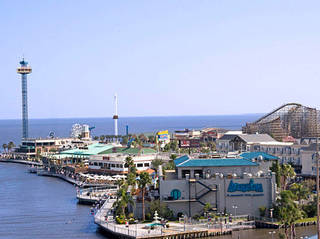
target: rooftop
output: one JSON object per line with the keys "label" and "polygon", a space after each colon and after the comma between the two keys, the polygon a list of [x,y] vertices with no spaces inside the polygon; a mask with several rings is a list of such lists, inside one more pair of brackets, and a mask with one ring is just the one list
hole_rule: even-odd
{"label": "rooftop", "polygon": [[264,160],[275,160],[279,159],[279,158],[273,155],[263,152],[247,152],[240,154],[240,158],[241,157],[248,160],[256,159],[260,156],[262,156]]}
{"label": "rooftop", "polygon": [[103,144],[98,143],[94,144],[88,145],[86,149],[79,149],[79,148],[68,150],[61,152],[61,154],[68,155],[95,155],[100,153],[101,152],[105,151],[114,147],[114,145],[110,144]]}
{"label": "rooftop", "polygon": [[136,155],[141,154],[152,154],[157,153],[157,151],[153,149],[149,148],[137,148],[119,147],[114,147],[103,151],[99,152],[99,154],[111,154],[113,153],[128,154]]}
{"label": "rooftop", "polygon": [[192,159],[188,158],[190,159],[184,161],[179,164],[176,164],[177,167],[221,167],[240,166],[258,166],[258,164],[249,160],[242,158],[222,158],[202,159]]}

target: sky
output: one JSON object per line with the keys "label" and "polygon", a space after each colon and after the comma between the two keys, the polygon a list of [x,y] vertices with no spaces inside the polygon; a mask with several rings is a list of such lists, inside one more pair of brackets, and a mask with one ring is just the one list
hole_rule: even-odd
{"label": "sky", "polygon": [[317,97],[320,78],[320,1],[279,1],[267,0],[263,1],[179,0],[116,0],[68,1],[60,0],[36,1],[0,0],[0,81],[1,85],[0,100],[0,119],[15,119],[21,117],[21,85],[20,76],[15,72],[19,61],[23,55],[34,70],[28,77],[29,118],[112,117],[113,112],[113,94],[118,93],[119,116],[155,116],[239,114],[269,112],[273,109],[285,103],[296,102],[312,107],[320,107]]}

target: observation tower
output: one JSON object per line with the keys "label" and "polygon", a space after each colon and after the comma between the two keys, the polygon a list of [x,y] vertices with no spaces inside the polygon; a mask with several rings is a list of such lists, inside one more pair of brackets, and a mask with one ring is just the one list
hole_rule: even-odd
{"label": "observation tower", "polygon": [[18,63],[20,63],[20,67],[17,68],[17,73],[21,75],[22,96],[22,138],[24,139],[28,138],[28,110],[27,91],[27,75],[31,73],[32,71],[31,67],[27,65],[29,64],[28,63],[23,57],[22,60]]}

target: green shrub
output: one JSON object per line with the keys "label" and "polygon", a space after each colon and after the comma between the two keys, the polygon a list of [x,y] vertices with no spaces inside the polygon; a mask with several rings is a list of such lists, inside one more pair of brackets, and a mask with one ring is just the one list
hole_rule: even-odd
{"label": "green shrub", "polygon": [[200,216],[199,214],[195,214],[192,218],[195,220],[197,220],[201,217]]}
{"label": "green shrub", "polygon": [[116,217],[116,223],[119,224],[125,224],[125,220],[119,217]]}
{"label": "green shrub", "polygon": [[262,206],[260,207],[259,208],[260,216],[263,217],[265,217],[266,213],[266,210],[267,208],[263,206]]}
{"label": "green shrub", "polygon": [[147,220],[152,220],[151,212],[150,214],[149,212],[145,214],[146,221]]}

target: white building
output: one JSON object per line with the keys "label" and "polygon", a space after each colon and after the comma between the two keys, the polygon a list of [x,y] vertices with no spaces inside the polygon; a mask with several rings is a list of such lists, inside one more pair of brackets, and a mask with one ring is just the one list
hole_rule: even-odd
{"label": "white building", "polygon": [[158,157],[157,151],[149,148],[133,148],[115,147],[95,155],[92,155],[89,160],[89,168],[91,172],[111,174],[125,174],[128,172],[128,168],[125,165],[125,161],[128,156],[131,156],[138,171],[144,171],[150,169],[152,161]]}

